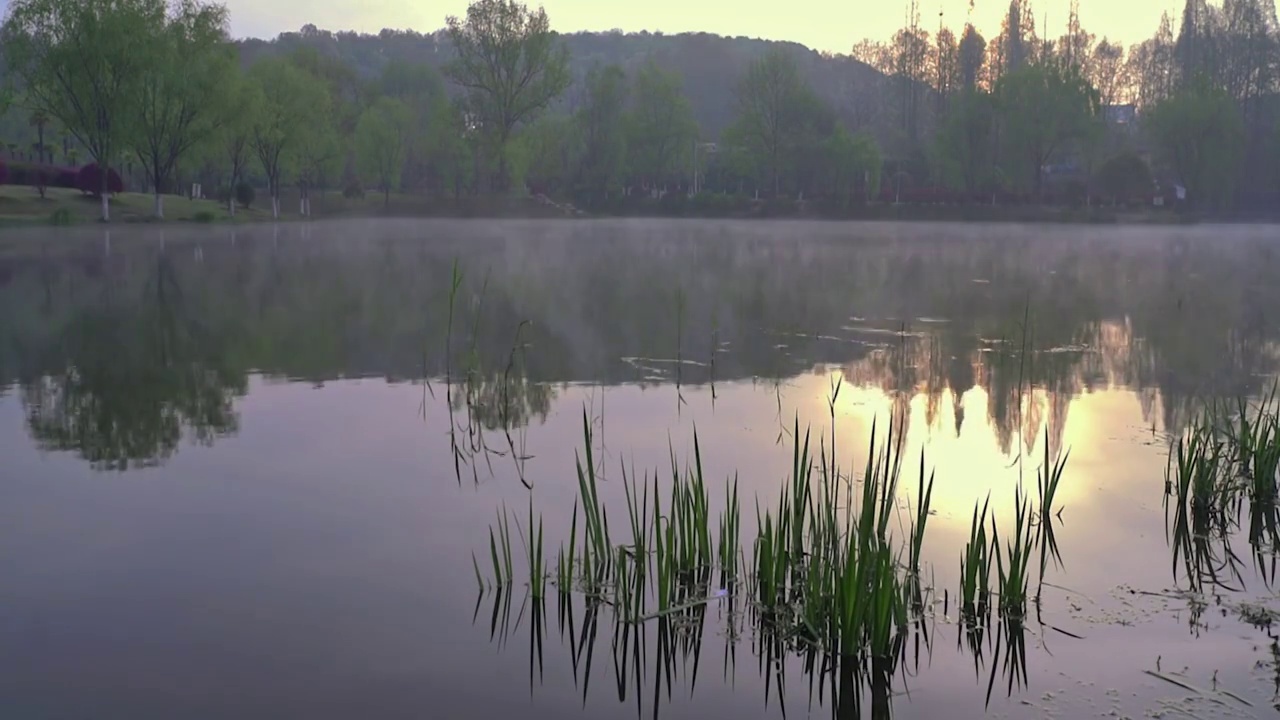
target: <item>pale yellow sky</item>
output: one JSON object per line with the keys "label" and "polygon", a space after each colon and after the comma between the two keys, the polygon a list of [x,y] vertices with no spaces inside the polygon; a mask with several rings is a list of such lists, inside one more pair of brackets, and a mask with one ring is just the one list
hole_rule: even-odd
{"label": "pale yellow sky", "polygon": [[[903,23],[906,5],[903,0],[876,1],[872,0],[794,0],[765,2],[674,0],[543,0],[554,28],[563,32],[618,29],[626,31],[659,30],[668,33],[691,31],[795,41],[819,50],[846,52],[862,37],[886,38]],[[296,0],[225,0],[232,11],[233,31],[237,36],[270,37],[310,22],[324,29],[372,32],[388,27],[430,32],[441,27],[447,14],[465,14],[468,0],[433,0],[409,2],[402,0],[312,0],[304,5]],[[1169,10],[1176,19],[1181,6],[1180,0],[1080,0],[1081,21],[1090,32],[1132,42],[1154,35],[1162,11]],[[931,30],[937,27],[940,9],[947,24],[959,30],[969,16],[969,0],[920,0],[921,23]],[[975,0],[973,20],[988,37],[998,31],[1009,0]],[[1067,20],[1068,0],[1031,0],[1038,28],[1046,17],[1055,37],[1061,34]]]}

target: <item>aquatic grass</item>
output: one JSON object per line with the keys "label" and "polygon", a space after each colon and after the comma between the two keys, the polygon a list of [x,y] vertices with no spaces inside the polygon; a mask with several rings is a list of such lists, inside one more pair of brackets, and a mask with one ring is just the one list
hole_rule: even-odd
{"label": "aquatic grass", "polygon": [[584,456],[575,456],[580,499],[584,518],[583,544],[581,550],[581,560],[584,570],[583,575],[593,582],[600,582],[608,573],[611,566],[612,554],[608,531],[607,509],[603,509],[599,500],[598,483],[594,459],[590,420],[584,407],[583,416]]}
{"label": "aquatic grass", "polygon": [[966,619],[973,621],[986,615],[989,607],[990,558],[991,546],[987,538],[987,520],[989,505],[989,497],[982,503],[980,512],[976,502],[971,523],[970,536],[961,559],[961,606],[962,614]]}
{"label": "aquatic grass", "polygon": [[[502,588],[510,584],[514,577],[508,514],[504,503],[498,517],[496,525],[491,525],[489,529],[489,543],[495,587]],[[498,532],[495,537],[495,527]]]}
{"label": "aquatic grass", "polygon": [[996,519],[992,520],[993,552],[996,562],[999,591],[999,608],[1002,616],[1018,618],[1025,616],[1029,581],[1028,568],[1035,541],[1030,516],[1029,503],[1020,486],[1016,491],[1014,525],[1014,530],[1002,547]]}
{"label": "aquatic grass", "polygon": [[544,598],[546,571],[543,550],[543,523],[540,514],[535,527],[532,498],[530,498],[528,509],[528,524],[527,529],[521,528],[519,519],[516,520],[518,534],[525,552],[528,567],[530,594],[536,601]]}
{"label": "aquatic grass", "polygon": [[931,509],[933,489],[936,473],[930,473],[926,484],[925,475],[925,457],[922,449],[920,457],[916,515],[910,531],[911,540],[909,568],[911,574],[914,598],[913,603],[917,608],[923,604],[922,590],[920,578],[922,554],[927,524]]}
{"label": "aquatic grass", "polygon": [[1056,567],[1062,569],[1062,559],[1058,546],[1054,529],[1054,510],[1056,495],[1070,454],[1069,450],[1055,461],[1051,457],[1049,432],[1046,427],[1044,443],[1044,463],[1037,472],[1037,483],[1039,495],[1038,515],[1039,519],[1037,543],[1040,549],[1037,600],[1043,587],[1048,560],[1052,559]]}
{"label": "aquatic grass", "polygon": [[735,474],[733,482],[726,486],[725,508],[719,522],[717,553],[723,586],[727,589],[737,580],[740,534],[740,507],[738,493],[738,479]]}

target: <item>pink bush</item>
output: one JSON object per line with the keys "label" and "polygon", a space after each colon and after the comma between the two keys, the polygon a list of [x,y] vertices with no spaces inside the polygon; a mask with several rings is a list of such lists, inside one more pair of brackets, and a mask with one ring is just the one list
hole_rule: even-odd
{"label": "pink bush", "polygon": [[[102,171],[97,163],[92,163],[80,168],[77,177],[77,188],[87,194],[100,195],[102,188]],[[124,191],[123,181],[115,169],[110,169],[107,179],[107,186],[109,194],[116,194]]]}

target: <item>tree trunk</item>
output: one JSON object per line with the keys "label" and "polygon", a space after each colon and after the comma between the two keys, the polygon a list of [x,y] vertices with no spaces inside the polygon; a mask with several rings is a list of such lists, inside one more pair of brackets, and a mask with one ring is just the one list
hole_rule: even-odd
{"label": "tree trunk", "polygon": [[154,212],[157,219],[164,220],[164,209],[163,196],[157,189],[154,200],[155,208]]}
{"label": "tree trunk", "polygon": [[384,188],[384,211],[389,209],[389,186]]}
{"label": "tree trunk", "polygon": [[102,222],[106,223],[110,222],[109,195],[109,165],[105,162],[100,164],[100,187],[101,209],[101,218]]}

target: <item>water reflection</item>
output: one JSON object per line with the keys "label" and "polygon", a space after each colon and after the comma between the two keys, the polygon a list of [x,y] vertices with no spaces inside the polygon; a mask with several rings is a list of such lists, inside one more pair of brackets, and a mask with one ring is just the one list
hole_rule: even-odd
{"label": "water reflection", "polygon": [[[1045,428],[1060,433],[1073,397],[1107,387],[1125,386],[1138,392],[1148,422],[1176,435],[1204,397],[1254,394],[1277,369],[1276,328],[1265,315],[1280,299],[1274,278],[1280,262],[1271,243],[1249,230],[1214,231],[1214,243],[1194,230],[1036,230],[987,228],[952,238],[930,226],[911,235],[878,226],[683,224],[479,224],[391,222],[358,226],[365,240],[351,239],[354,226],[336,224],[317,227],[238,230],[234,242],[212,231],[125,234],[117,230],[108,250],[97,236],[15,238],[0,248],[0,383],[21,386],[32,436],[49,448],[70,450],[103,467],[160,461],[174,453],[184,431],[203,443],[235,431],[235,403],[251,373],[317,383],[344,377],[378,376],[393,381],[452,378],[465,389],[450,394],[451,405],[482,429],[507,431],[544,420],[563,384],[696,385],[750,378],[781,380],[819,368],[841,367],[847,383],[884,390],[904,404],[925,396],[931,427],[950,404],[955,434],[977,412],[996,429],[1002,450],[1033,443]],[[451,277],[456,259],[464,273],[450,318]],[[518,374],[510,371],[515,349],[523,351]]]}

